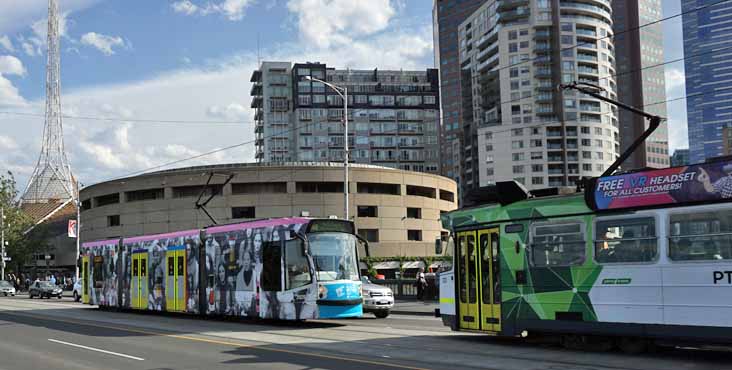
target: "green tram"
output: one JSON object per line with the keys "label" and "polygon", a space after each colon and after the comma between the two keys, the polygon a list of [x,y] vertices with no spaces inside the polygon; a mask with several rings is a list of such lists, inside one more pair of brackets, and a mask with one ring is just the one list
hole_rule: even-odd
{"label": "green tram", "polygon": [[591,179],[582,189],[548,189],[531,193],[514,181],[496,183],[477,204],[441,215],[442,226],[451,231],[447,243],[437,241],[436,250],[453,254],[453,268],[439,273],[440,307],[437,313],[452,330],[480,332],[500,336],[546,335],[559,337],[568,348],[581,348],[590,344],[615,345],[628,352],[636,352],[657,341],[721,343],[732,343],[732,185],[732,160],[688,166],[626,173]]}

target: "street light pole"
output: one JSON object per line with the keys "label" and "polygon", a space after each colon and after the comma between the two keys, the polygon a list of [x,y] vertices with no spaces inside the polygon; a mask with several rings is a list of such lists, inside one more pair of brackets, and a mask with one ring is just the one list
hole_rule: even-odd
{"label": "street light pole", "polygon": [[304,76],[305,79],[312,81],[319,82],[331,88],[343,99],[344,103],[343,121],[344,127],[344,215],[346,220],[349,220],[349,177],[348,173],[349,157],[348,134],[348,96],[347,87],[341,87],[319,79],[309,76]]}

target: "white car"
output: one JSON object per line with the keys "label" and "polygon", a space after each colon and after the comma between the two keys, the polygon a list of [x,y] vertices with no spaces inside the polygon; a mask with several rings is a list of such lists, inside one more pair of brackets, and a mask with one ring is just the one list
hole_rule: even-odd
{"label": "white car", "polygon": [[14,296],[16,295],[16,291],[12,284],[7,281],[0,281],[0,293],[1,293],[5,296],[12,295],[10,296]]}
{"label": "white car", "polygon": [[78,280],[74,283],[73,288],[73,298],[75,302],[79,302],[81,300],[82,296],[82,285],[81,280]]}
{"label": "white car", "polygon": [[392,290],[388,287],[371,283],[368,278],[364,276],[361,279],[362,283],[363,305],[363,311],[373,313],[378,318],[385,318],[389,315],[390,311],[394,306],[394,296]]}

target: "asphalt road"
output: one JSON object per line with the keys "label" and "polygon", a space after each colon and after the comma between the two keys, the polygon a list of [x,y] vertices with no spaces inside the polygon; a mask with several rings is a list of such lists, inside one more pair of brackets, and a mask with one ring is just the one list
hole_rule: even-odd
{"label": "asphalt road", "polygon": [[252,368],[259,369],[463,369],[473,368],[536,370],[568,369],[572,370],[653,369],[732,369],[732,352],[667,349],[641,356],[631,356],[618,353],[599,353],[567,351],[555,345],[500,339],[480,335],[453,333],[441,326],[439,320],[427,317],[400,315],[381,320],[368,315],[361,319],[334,321],[316,321],[303,323],[243,322],[207,320],[184,316],[167,316],[151,314],[110,312],[72,302],[67,298],[60,300],[29,300],[26,296],[0,298],[0,369],[200,369]]}

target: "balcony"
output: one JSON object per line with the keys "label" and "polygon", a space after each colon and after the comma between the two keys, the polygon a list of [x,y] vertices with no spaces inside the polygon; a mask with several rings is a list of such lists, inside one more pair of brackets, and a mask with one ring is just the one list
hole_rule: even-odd
{"label": "balcony", "polygon": [[561,2],[560,5],[562,9],[571,9],[579,14],[583,14],[587,15],[604,17],[606,21],[610,24],[612,24],[612,18],[609,12],[602,8],[598,6],[581,3],[569,2]]}
{"label": "balcony", "polygon": [[599,61],[598,60],[597,56],[588,54],[578,53],[577,54],[577,60],[595,62]]}
{"label": "balcony", "polygon": [[577,28],[576,30],[576,34],[578,35],[592,37],[597,37],[597,35],[596,31],[587,29]]}
{"label": "balcony", "polygon": [[550,38],[551,38],[552,33],[548,30],[537,30],[534,34],[534,39],[537,40],[546,40]]}
{"label": "balcony", "polygon": [[551,57],[548,55],[540,55],[542,56],[537,56],[533,61],[534,64],[539,65],[550,64],[551,62]]}
{"label": "balcony", "polygon": [[479,52],[476,57],[477,60],[482,62],[490,56],[491,56],[498,52],[498,48],[499,44],[495,43],[480,51]]}
{"label": "balcony", "polygon": [[550,77],[552,76],[552,72],[550,68],[539,68],[535,70],[535,77]]}
{"label": "balcony", "polygon": [[256,96],[252,98],[251,105],[250,107],[253,108],[262,108],[263,104],[263,98],[260,96]]}
{"label": "balcony", "polygon": [[500,25],[496,25],[492,30],[480,37],[476,43],[475,42],[475,46],[479,48],[484,46],[485,44],[489,42],[493,42],[497,41],[497,37],[499,30],[500,32],[501,27]]}
{"label": "balcony", "polygon": [[499,1],[497,10],[502,11],[514,8],[520,6],[529,4],[529,0],[502,0],[500,1]]}
{"label": "balcony", "polygon": [[577,67],[577,72],[580,74],[588,74],[597,75],[599,74],[599,70],[595,68],[593,68],[582,66],[581,65]]}
{"label": "balcony", "polygon": [[259,70],[254,70],[250,79],[250,82],[261,82],[262,76],[262,72]]}
{"label": "balcony", "polygon": [[528,8],[520,7],[513,10],[499,12],[501,21],[504,22],[512,21],[521,18],[530,16],[530,11]]}
{"label": "balcony", "polygon": [[489,67],[493,67],[491,66],[499,64],[498,63],[499,55],[501,54],[496,53],[496,54],[492,56],[483,62],[479,63],[477,67],[477,71],[482,71]]}
{"label": "balcony", "polygon": [[260,83],[254,83],[251,88],[250,91],[250,96],[255,96],[262,95],[262,84]]}

